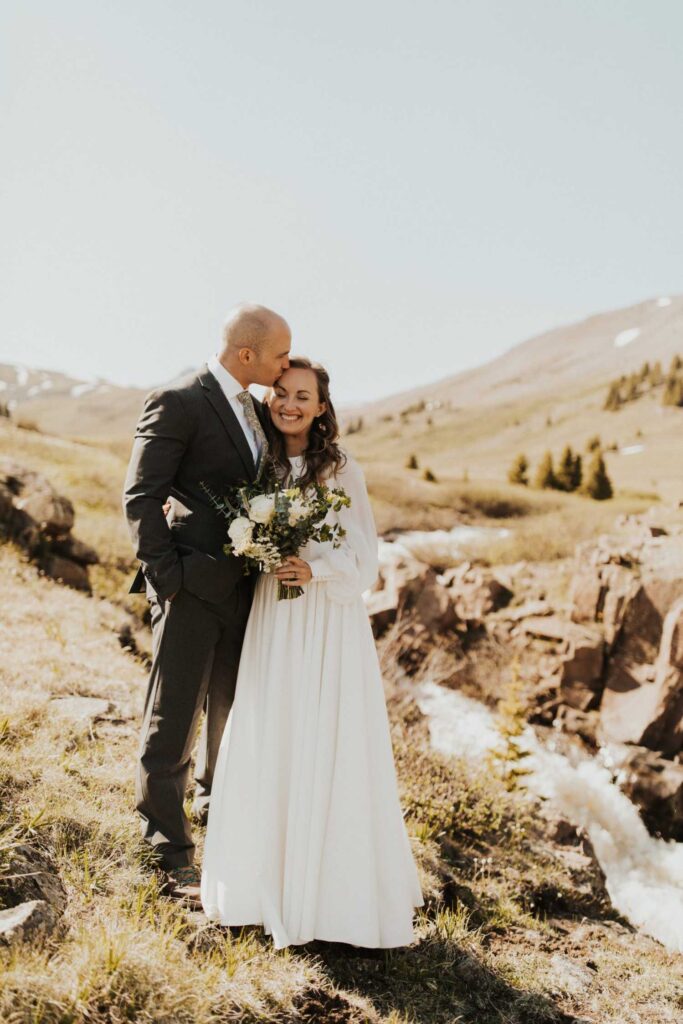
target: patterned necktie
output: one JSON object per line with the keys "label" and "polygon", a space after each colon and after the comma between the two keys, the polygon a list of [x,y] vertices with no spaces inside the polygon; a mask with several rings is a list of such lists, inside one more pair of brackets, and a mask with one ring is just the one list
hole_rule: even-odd
{"label": "patterned necktie", "polygon": [[252,396],[248,390],[244,390],[237,394],[237,399],[243,407],[246,419],[255,437],[258,451],[257,472],[259,476],[265,463],[269,448],[268,441],[255,409]]}

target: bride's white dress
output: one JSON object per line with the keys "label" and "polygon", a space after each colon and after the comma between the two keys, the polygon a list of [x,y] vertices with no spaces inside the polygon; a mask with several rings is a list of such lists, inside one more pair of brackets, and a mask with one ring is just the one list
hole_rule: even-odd
{"label": "bride's white dress", "polygon": [[[275,578],[264,574],[258,579],[242,652],[234,704],[223,737],[213,783],[202,873],[202,901],[207,918],[229,925],[262,924],[277,948],[318,939],[371,947],[394,947],[413,941],[413,908],[422,904],[422,895],[400,807],[383,689],[373,637],[362,595],[377,576],[377,538],[362,471],[349,455],[347,464],[329,484],[344,487],[353,504],[338,515],[347,533],[339,549],[327,544],[309,544],[300,554],[311,566],[315,576],[298,599],[277,601]],[[302,458],[291,460],[295,477],[303,470]]]}

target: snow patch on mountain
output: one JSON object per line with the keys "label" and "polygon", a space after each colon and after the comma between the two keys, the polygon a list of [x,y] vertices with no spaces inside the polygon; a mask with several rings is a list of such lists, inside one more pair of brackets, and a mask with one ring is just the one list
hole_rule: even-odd
{"label": "snow patch on mountain", "polygon": [[619,453],[623,455],[630,455],[639,453],[643,451],[645,447],[643,444],[634,444],[636,445],[627,446],[619,449]]}
{"label": "snow patch on mountain", "polygon": [[640,328],[631,328],[619,332],[614,339],[614,346],[619,348],[627,345],[633,342],[639,337],[641,332]]}

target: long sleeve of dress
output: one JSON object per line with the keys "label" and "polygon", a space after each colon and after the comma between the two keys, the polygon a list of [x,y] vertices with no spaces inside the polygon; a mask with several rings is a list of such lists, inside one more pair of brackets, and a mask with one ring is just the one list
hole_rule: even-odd
{"label": "long sleeve of dress", "polygon": [[350,498],[352,504],[338,513],[330,512],[330,522],[338,521],[346,532],[340,546],[335,548],[329,543],[311,545],[311,557],[307,558],[313,574],[311,585],[315,583],[324,584],[329,598],[339,603],[351,603],[375,582],[378,572],[378,546],[377,533],[363,473],[361,467],[351,456],[347,456],[347,463],[328,484],[333,487],[342,487]]}

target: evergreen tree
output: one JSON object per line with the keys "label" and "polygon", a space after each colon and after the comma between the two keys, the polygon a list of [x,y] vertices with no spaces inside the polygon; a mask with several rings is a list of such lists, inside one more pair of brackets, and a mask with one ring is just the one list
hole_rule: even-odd
{"label": "evergreen tree", "polygon": [[638,374],[632,374],[629,379],[627,384],[625,398],[626,401],[632,401],[637,399],[640,394]]}
{"label": "evergreen tree", "polygon": [[608,393],[603,408],[609,411],[617,411],[622,403],[622,399],[620,387],[617,382],[611,382]]}
{"label": "evergreen tree", "polygon": [[680,355],[674,355],[670,367],[669,375],[676,375],[680,371],[683,366],[683,361]]}
{"label": "evergreen tree", "polygon": [[501,779],[507,790],[512,792],[519,789],[525,777],[531,774],[531,769],[527,768],[523,762],[531,755],[522,738],[528,724],[526,720],[529,702],[523,681],[520,677],[518,659],[512,665],[510,682],[506,688],[505,697],[500,700],[498,705],[497,726],[501,741],[490,750],[487,760],[490,766]]}
{"label": "evergreen tree", "polygon": [[557,488],[561,490],[569,492],[573,490],[573,483],[575,471],[574,464],[574,454],[570,445],[566,445],[561,455],[557,470],[555,475]]}
{"label": "evergreen tree", "polygon": [[571,490],[576,491],[580,489],[582,482],[583,471],[582,466],[582,460],[581,455],[577,453],[574,458],[571,475]]}
{"label": "evergreen tree", "polygon": [[589,466],[585,482],[582,489],[585,494],[596,500],[605,500],[611,498],[613,494],[612,486],[607,473],[605,463],[602,454],[598,451],[596,451]]}
{"label": "evergreen tree", "polygon": [[422,475],[423,480],[430,482],[437,482],[437,478],[433,472],[429,468],[425,468],[425,469]]}
{"label": "evergreen tree", "polygon": [[526,456],[521,452],[513,462],[508,472],[508,482],[528,486],[528,473],[529,465]]}
{"label": "evergreen tree", "polygon": [[6,403],[0,401],[0,418],[11,418],[11,413],[9,407]]}
{"label": "evergreen tree", "polygon": [[645,361],[641,367],[639,375],[641,382],[647,381],[651,373],[649,362]]}
{"label": "evergreen tree", "polygon": [[683,406],[683,378],[670,374],[667,379],[662,400],[663,405],[678,406]]}
{"label": "evergreen tree", "polygon": [[587,440],[586,445],[586,451],[593,451],[600,450],[602,446],[601,441],[599,435],[595,435]]}
{"label": "evergreen tree", "polygon": [[551,489],[556,487],[556,482],[551,451],[547,451],[543,457],[538,467],[535,479],[535,487],[541,489]]}
{"label": "evergreen tree", "polygon": [[658,359],[652,366],[649,379],[651,387],[656,387],[660,385],[664,382],[664,378],[661,363]]}
{"label": "evergreen tree", "polygon": [[417,457],[413,452],[408,458],[406,462],[406,468],[413,470],[420,468]]}

